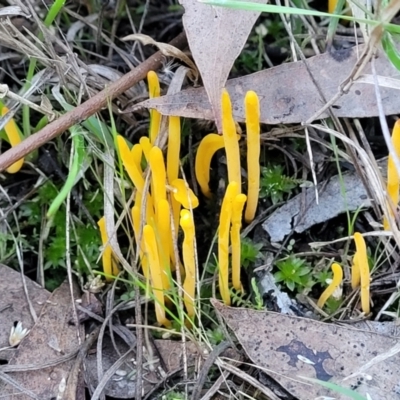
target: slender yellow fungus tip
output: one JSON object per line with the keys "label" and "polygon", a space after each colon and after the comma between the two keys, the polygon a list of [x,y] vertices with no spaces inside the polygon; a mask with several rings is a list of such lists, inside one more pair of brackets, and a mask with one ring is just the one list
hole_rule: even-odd
{"label": "slender yellow fungus tip", "polygon": [[241,242],[240,233],[242,218],[243,209],[246,201],[247,196],[243,194],[239,194],[233,199],[232,212],[232,218],[231,234],[232,260],[232,286],[237,290],[241,292],[242,288],[240,280],[241,260]]}
{"label": "slender yellow fungus tip", "polygon": [[[12,117],[9,122],[5,125],[4,129],[9,141],[10,145],[13,147],[17,145],[21,142],[21,139],[16,122]],[[24,162],[24,157],[14,163],[5,170],[10,174],[17,173],[22,167]],[[5,116],[9,110],[6,106],[3,106],[1,112],[1,116]]]}
{"label": "slender yellow fungus tip", "polygon": [[370,273],[367,255],[367,251],[365,241],[363,237],[360,233],[356,232],[354,235],[354,239],[356,247],[356,262],[358,266],[360,275],[361,289],[361,307],[363,312],[367,315],[370,313]]}
{"label": "slender yellow fungus tip", "polygon": [[317,303],[317,306],[322,309],[324,306],[326,302],[332,295],[338,287],[339,287],[343,280],[343,271],[340,265],[336,263],[333,263],[331,267],[332,268],[333,276],[332,282],[329,285],[321,295]]}
{"label": "slender yellow fungus tip", "polygon": [[168,137],[167,160],[167,178],[170,183],[174,180],[178,178],[179,172],[180,154],[181,140],[181,136],[180,117],[170,116],[169,119]]}
{"label": "slender yellow fungus tip", "polygon": [[229,280],[229,236],[232,214],[232,207],[234,199],[239,193],[239,187],[237,182],[230,182],[228,186],[222,203],[219,222],[218,239],[218,252],[219,274],[219,288],[222,299],[226,305],[230,305]]}
{"label": "slender yellow fungus tip", "polygon": [[[393,216],[393,206],[395,210],[398,206],[399,200],[399,190],[400,186],[398,173],[393,157],[389,154],[388,160],[387,175],[387,194],[390,200],[389,209],[391,210],[389,214]],[[397,120],[395,124],[392,132],[392,136],[391,140],[396,154],[399,159],[400,157],[400,120]],[[388,220],[384,218],[384,230],[390,230],[390,225]]]}
{"label": "slender yellow fungus tip", "polygon": [[260,182],[260,112],[259,100],[257,94],[252,91],[246,92],[245,103],[246,126],[247,136],[247,162],[248,184],[248,188],[247,203],[245,213],[245,219],[246,223],[250,223],[254,219],[258,203],[259,196]]}
{"label": "slender yellow fungus tip", "polygon": [[232,107],[230,97],[226,89],[224,89],[222,93],[222,97],[221,101],[222,105],[222,129],[227,160],[228,176],[229,182],[237,182],[239,193],[241,193],[241,173],[240,158],[239,145],[236,136],[236,128],[232,113]]}
{"label": "slender yellow fungus tip", "polygon": [[155,204],[162,199],[166,199],[166,173],[164,160],[163,156],[162,151],[159,147],[154,146],[150,151],[149,156],[149,163],[152,174],[152,189],[154,192],[152,193]]}
{"label": "slender yellow fungus tip", "polygon": [[[155,145],[154,144],[159,133],[161,121],[161,114],[156,110],[150,110],[150,128],[149,135],[151,144]],[[147,75],[148,83],[149,94],[149,98],[155,98],[160,96],[160,86],[158,76],[154,71],[149,71]]]}
{"label": "slender yellow fungus tip", "polygon": [[186,275],[183,285],[184,293],[184,302],[187,313],[190,318],[194,318],[195,312],[194,304],[195,296],[196,270],[195,257],[195,248],[194,244],[195,238],[195,227],[192,215],[189,210],[181,210],[180,224],[184,233],[184,238],[182,248],[183,261]]}

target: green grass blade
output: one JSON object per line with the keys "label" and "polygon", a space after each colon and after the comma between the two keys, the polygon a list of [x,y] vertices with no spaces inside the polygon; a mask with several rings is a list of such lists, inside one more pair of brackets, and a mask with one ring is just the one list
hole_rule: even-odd
{"label": "green grass blade", "polygon": [[400,54],[396,47],[396,46],[394,42],[393,37],[390,33],[386,32],[384,32],[382,39],[382,46],[388,58],[395,68],[400,71]]}
{"label": "green grass blade", "polygon": [[301,376],[301,378],[311,382],[316,383],[322,386],[341,394],[350,398],[354,400],[368,400],[367,398],[352,390],[347,388],[344,388],[334,383],[322,381],[320,380]]}
{"label": "green grass blade", "polygon": [[54,216],[72,189],[82,176],[84,171],[86,170],[89,165],[91,160],[86,150],[85,145],[84,137],[83,133],[78,130],[76,126],[69,129],[72,133],[73,147],[74,151],[72,163],[68,176],[64,185],[59,193],[53,201],[48,210],[47,217],[50,218]]}

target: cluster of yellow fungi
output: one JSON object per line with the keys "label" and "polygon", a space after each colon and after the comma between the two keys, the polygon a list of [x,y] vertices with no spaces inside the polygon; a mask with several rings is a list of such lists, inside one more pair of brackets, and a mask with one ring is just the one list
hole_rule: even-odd
{"label": "cluster of yellow fungi", "polygon": [[[353,265],[351,269],[351,285],[353,290],[356,290],[360,286],[361,308],[365,315],[370,314],[370,273],[367,255],[367,248],[363,237],[359,232],[355,232],[353,237],[354,239],[356,250],[353,260]],[[317,306],[322,309],[327,301],[341,286],[343,279],[343,271],[341,266],[337,263],[333,263],[332,266],[333,278],[330,284],[321,295],[317,303]]]}

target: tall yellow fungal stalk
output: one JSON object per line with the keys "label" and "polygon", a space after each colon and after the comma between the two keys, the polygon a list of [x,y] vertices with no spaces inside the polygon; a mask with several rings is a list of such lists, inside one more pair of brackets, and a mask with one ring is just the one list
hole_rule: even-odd
{"label": "tall yellow fungal stalk", "polygon": [[236,126],[232,114],[232,107],[230,97],[226,89],[224,89],[222,93],[222,97],[221,101],[222,105],[222,128],[224,141],[227,160],[228,176],[229,182],[236,182],[238,186],[238,192],[241,193],[241,173],[240,158],[239,145],[236,136]]}
{"label": "tall yellow fungal stalk", "polygon": [[240,278],[241,262],[241,242],[240,233],[242,218],[242,214],[245,202],[246,202],[246,195],[242,194],[238,194],[233,200],[232,209],[232,218],[231,216],[232,223],[230,237],[231,235],[232,261],[232,282],[233,286],[236,290],[241,291],[242,289]]}
{"label": "tall yellow fungal stalk", "polygon": [[194,244],[195,238],[195,227],[192,215],[190,211],[184,209],[181,212],[180,224],[184,233],[184,238],[182,248],[183,261],[186,273],[183,285],[184,293],[184,303],[189,317],[193,318],[195,314],[194,302],[195,296],[196,269],[195,258],[195,248]]}
{"label": "tall yellow fungal stalk", "polygon": [[159,252],[159,257],[163,273],[162,272],[163,286],[164,290],[168,290],[170,287],[170,276],[171,272],[170,263],[170,245],[171,239],[170,216],[170,209],[168,201],[165,199],[160,199],[157,204],[156,219],[156,223],[157,231],[156,233]]}
{"label": "tall yellow fungal stalk", "polygon": [[160,263],[156,238],[153,228],[149,225],[145,225],[143,229],[143,236],[147,258],[148,258],[151,280],[152,289],[155,299],[155,304],[156,316],[158,323],[167,327],[171,327],[171,322],[166,318],[163,287],[163,270]]}
{"label": "tall yellow fungal stalk", "polygon": [[[167,179],[170,186],[172,182],[178,178],[179,174],[180,156],[181,138],[181,134],[180,117],[170,116],[169,119],[168,140],[167,157]],[[176,201],[172,195],[171,199],[171,203],[174,227],[175,231],[175,238],[177,238],[178,232],[180,211],[181,207],[180,203]],[[174,253],[172,250],[172,241],[171,244],[171,255],[173,260],[175,261]]]}
{"label": "tall yellow fungal stalk", "polygon": [[[397,208],[399,201],[399,177],[398,173],[393,157],[389,154],[388,160],[387,177],[387,194],[391,201],[389,209],[392,210],[392,207]],[[394,126],[392,133],[392,143],[396,154],[399,159],[400,157],[400,120],[397,120]],[[389,221],[384,217],[384,230],[390,230]],[[389,212],[393,215],[392,211]]]}
{"label": "tall yellow fungal stalk", "polygon": [[[5,132],[8,138],[10,145],[13,147],[21,142],[21,138],[15,121],[12,117],[4,127]],[[12,174],[17,172],[21,169],[24,162],[24,157],[16,162],[6,169],[7,172]],[[5,116],[9,110],[6,106],[3,106],[1,110],[1,116]]]}
{"label": "tall yellow fungal stalk", "polygon": [[247,203],[245,213],[245,220],[248,224],[254,219],[257,207],[259,197],[260,179],[260,113],[259,100],[257,94],[252,91],[247,91],[245,99],[246,130],[247,134],[247,163],[248,185]]}
{"label": "tall yellow fungal stalk", "polygon": [[235,181],[229,183],[221,207],[218,237],[218,252],[219,274],[219,289],[223,300],[226,305],[230,305],[229,282],[229,236],[232,214],[232,205],[235,198],[239,193],[239,186]]}
{"label": "tall yellow fungal stalk", "polygon": [[361,289],[361,307],[363,312],[367,315],[370,313],[370,273],[367,255],[367,251],[365,242],[363,236],[357,232],[353,234],[356,247],[356,262],[358,266],[360,275]]}
{"label": "tall yellow fungal stalk", "polygon": [[152,174],[151,181],[152,179],[152,187],[153,191],[152,195],[155,203],[163,199],[166,199],[166,173],[163,155],[161,149],[155,146],[150,150],[149,157],[149,163]]}
{"label": "tall yellow fungal stalk", "polygon": [[[150,131],[149,135],[151,144],[155,145],[154,144],[156,140],[159,133],[161,122],[161,114],[157,110],[153,109],[150,112]],[[153,71],[149,71],[147,75],[148,82],[149,98],[153,98],[160,97],[160,87],[159,80],[157,74]]]}
{"label": "tall yellow fungal stalk", "polygon": [[103,271],[106,276],[106,281],[112,281],[112,275],[116,276],[119,272],[117,264],[113,258],[113,254],[111,246],[108,243],[108,237],[106,229],[106,223],[104,215],[98,222],[98,224],[100,231],[103,248],[102,257]]}

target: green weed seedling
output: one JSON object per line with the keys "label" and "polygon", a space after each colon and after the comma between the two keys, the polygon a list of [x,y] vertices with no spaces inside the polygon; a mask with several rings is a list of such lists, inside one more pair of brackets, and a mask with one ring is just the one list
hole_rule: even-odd
{"label": "green weed seedling", "polygon": [[284,194],[291,194],[292,192],[302,181],[297,179],[286,176],[283,172],[283,167],[280,165],[274,165],[262,168],[261,173],[262,174],[260,184],[260,197],[262,198],[269,197],[273,204],[283,201],[284,197]]}
{"label": "green weed seedling", "polygon": [[296,290],[301,292],[305,289],[310,287],[314,283],[310,277],[311,271],[311,266],[304,260],[299,258],[294,255],[290,255],[283,259],[276,262],[276,266],[278,270],[274,275],[275,280],[277,283],[281,282],[286,285],[288,289],[292,291]]}

